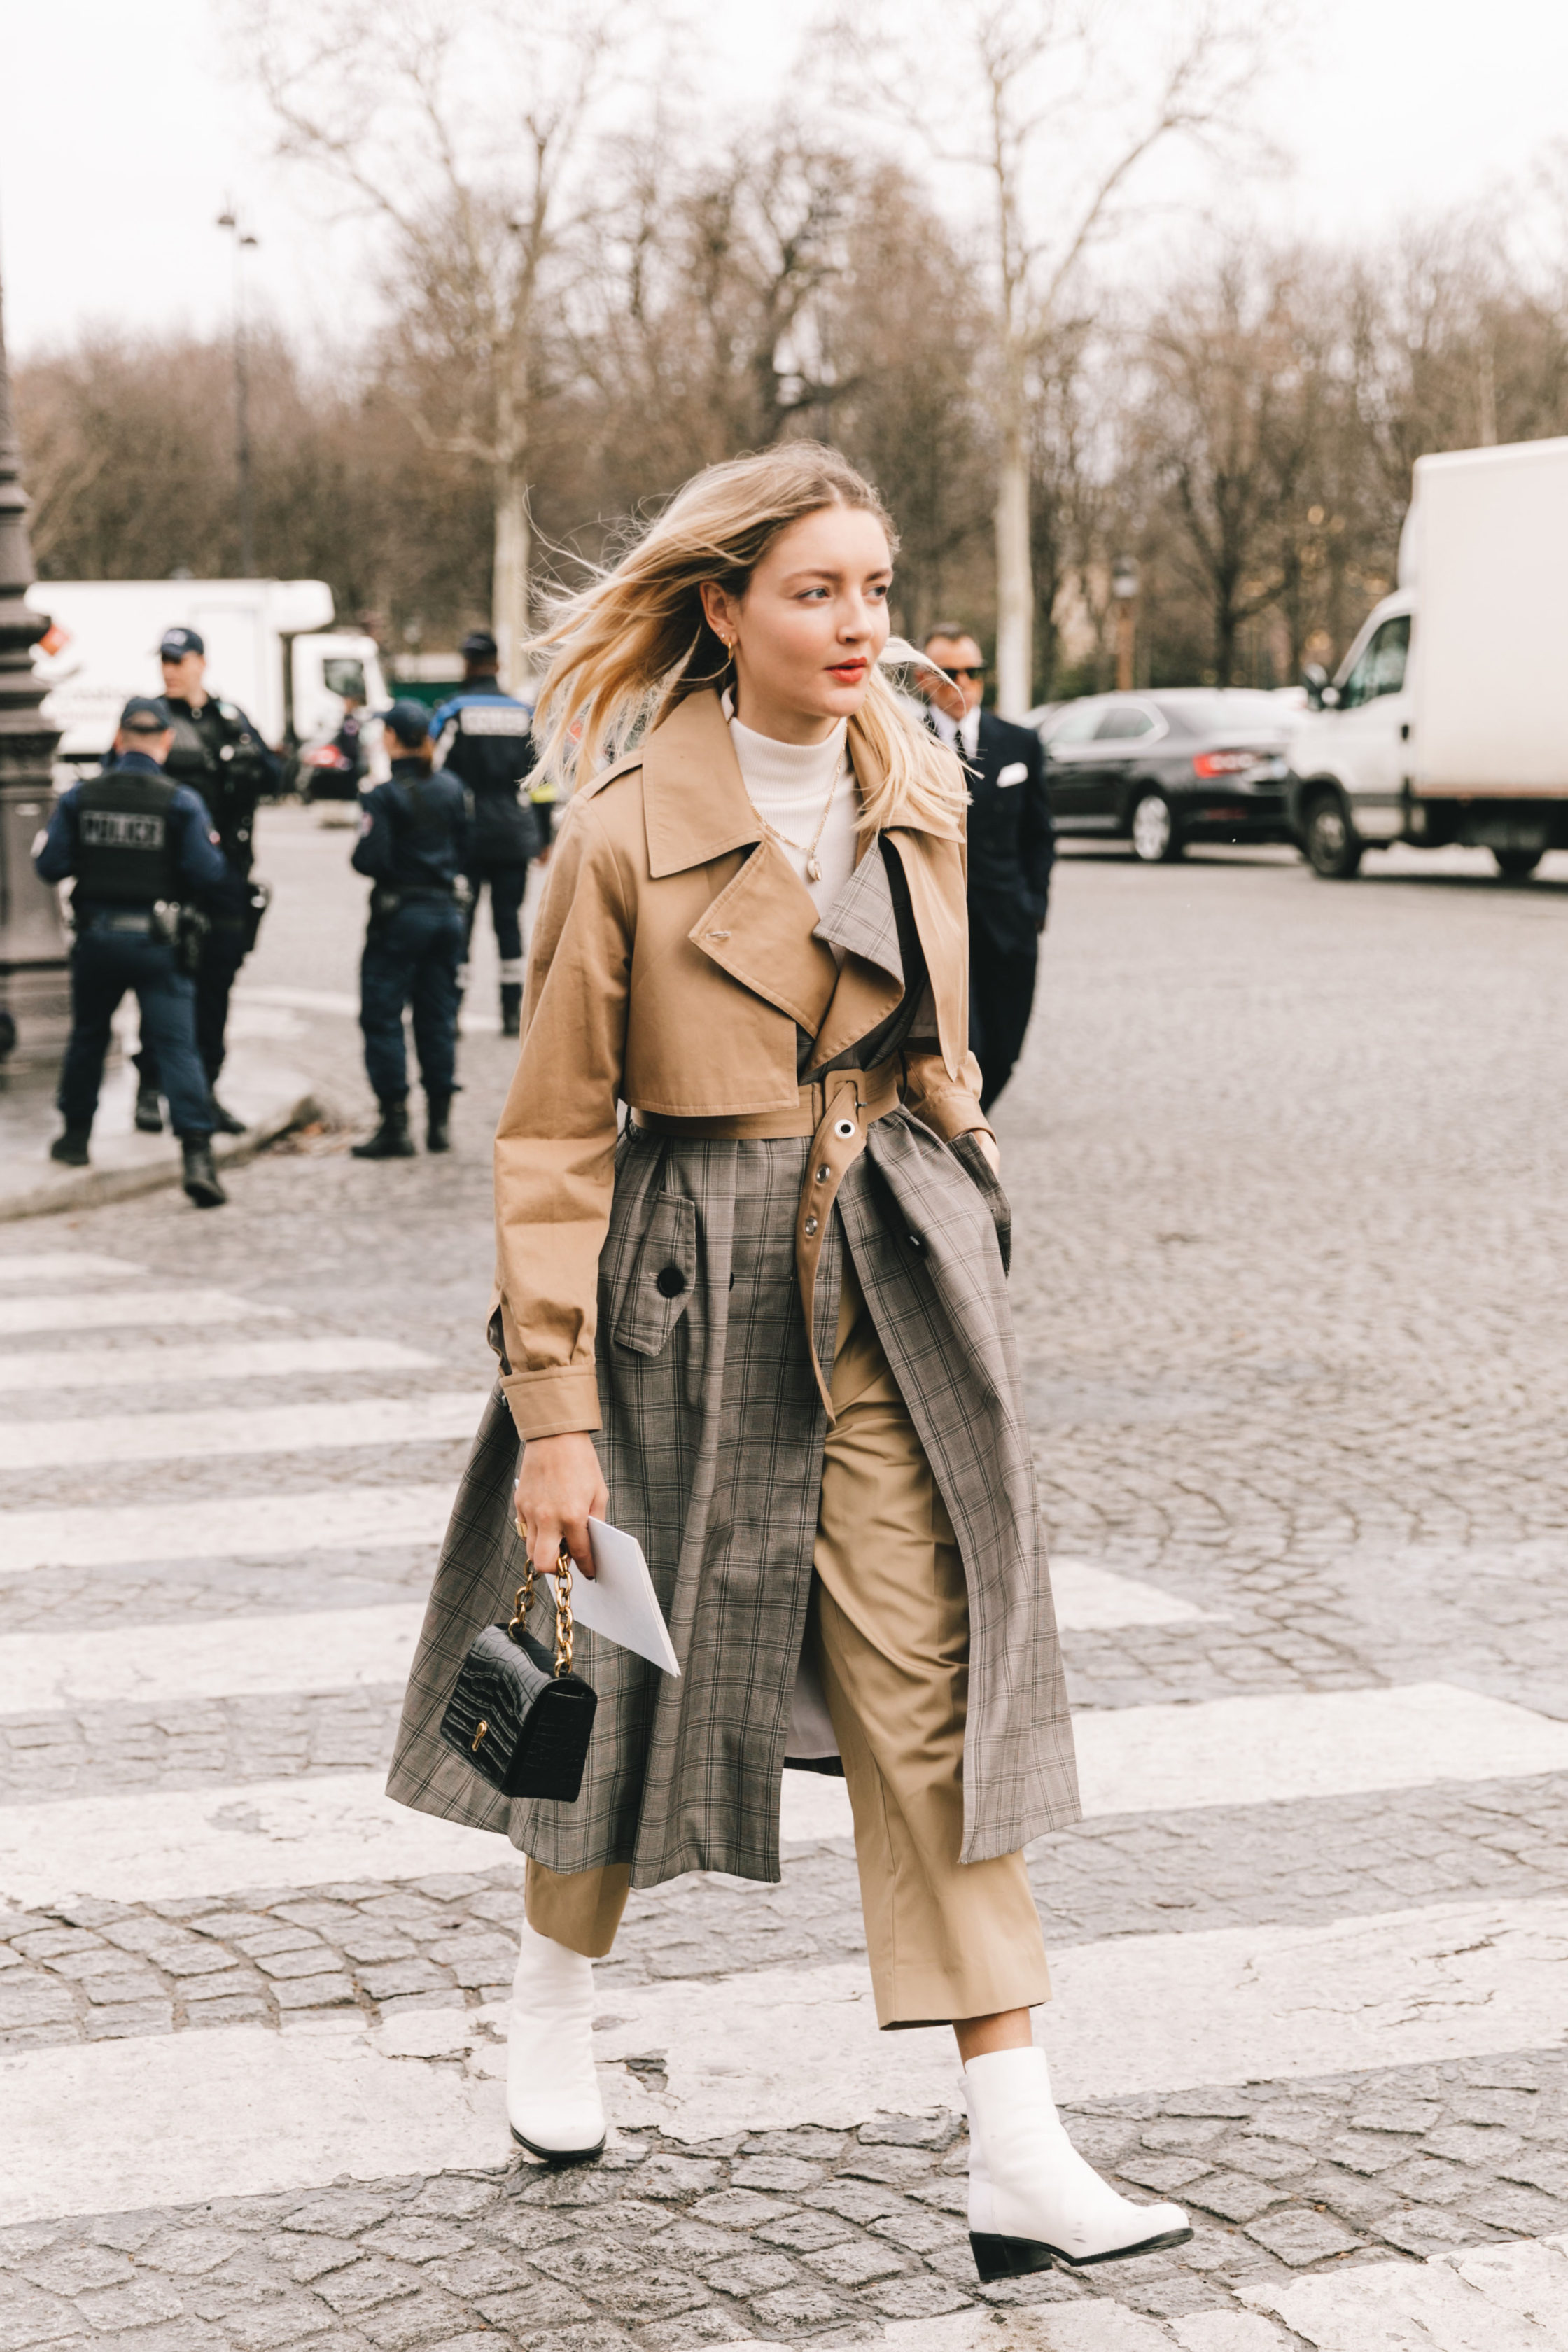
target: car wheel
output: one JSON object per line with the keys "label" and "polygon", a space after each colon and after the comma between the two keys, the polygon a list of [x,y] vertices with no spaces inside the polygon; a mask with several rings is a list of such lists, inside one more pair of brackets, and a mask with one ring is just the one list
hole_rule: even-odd
{"label": "car wheel", "polygon": [[1521,881],[1532,875],[1540,864],[1544,851],[1498,847],[1492,852],[1500,877],[1510,881]]}
{"label": "car wheel", "polygon": [[1170,803],[1162,793],[1151,790],[1141,794],[1133,807],[1131,823],[1131,837],[1134,856],[1144,863],[1169,862],[1182,855],[1182,844]]}
{"label": "car wheel", "polygon": [[1336,793],[1323,793],[1311,802],[1307,814],[1305,826],[1305,855],[1314,872],[1326,878],[1353,879],[1361,865],[1363,845],[1356,838],[1341,798]]}

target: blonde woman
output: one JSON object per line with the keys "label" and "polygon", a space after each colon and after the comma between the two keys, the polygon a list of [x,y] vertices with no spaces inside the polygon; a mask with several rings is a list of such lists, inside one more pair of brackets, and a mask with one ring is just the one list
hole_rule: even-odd
{"label": "blonde woman", "polygon": [[[412,1678],[390,1790],[410,1805],[504,1832],[529,1856],[507,2086],[513,2137],[556,2162],[596,2156],[606,2132],[592,2053],[592,1961],[609,1951],[628,1893],[695,1869],[778,1881],[781,1780],[787,1758],[846,1776],[879,2025],[954,2025],[971,2125],[970,2231],[983,2279],[1152,2252],[1191,2234],[1179,2208],[1124,2200],[1073,2151],[1058,2117],[1028,2011],[1049,1997],[1046,1953],[1020,1848],[1079,1816],[1073,1755],[1005,1282],[1007,1217],[966,1038],[963,795],[958,766],[879,676],[895,539],[877,494],[834,452],[796,442],[696,477],[621,562],[561,613],[537,719],[547,769],[576,782],[533,939],[520,1060],[496,1140],[498,1388],[466,1475]],[[574,1805],[500,1799],[439,1743],[437,1727],[465,1650],[521,1580],[513,1488],[530,1554],[550,1562],[562,1540],[589,1575],[591,1516],[634,1532],[646,1549],[682,1675],[585,1636],[578,1658],[600,1701],[582,1796]]]}

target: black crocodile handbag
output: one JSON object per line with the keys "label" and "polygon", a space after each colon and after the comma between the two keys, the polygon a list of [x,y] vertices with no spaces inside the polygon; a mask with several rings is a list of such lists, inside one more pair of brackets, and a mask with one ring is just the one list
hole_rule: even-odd
{"label": "black crocodile handbag", "polygon": [[579,1796],[597,1700],[591,1685],[572,1671],[571,1557],[563,1546],[557,1568],[548,1572],[554,1580],[556,1631],[554,1654],[524,1629],[537,1574],[531,1559],[509,1624],[485,1627],[468,1653],[440,1725],[440,1736],[487,1783],[506,1796],[574,1802]]}

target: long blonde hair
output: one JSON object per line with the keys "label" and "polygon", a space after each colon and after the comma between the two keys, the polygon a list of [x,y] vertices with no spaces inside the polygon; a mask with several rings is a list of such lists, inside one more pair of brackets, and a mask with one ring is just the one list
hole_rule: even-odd
{"label": "long blonde hair", "polygon": [[[695,691],[722,688],[733,678],[731,654],[707,623],[700,591],[707,582],[740,597],[771,541],[793,522],[828,507],[845,507],[874,514],[897,553],[896,531],[878,493],[838,453],[817,442],[795,441],[710,467],[689,481],[621,561],[563,602],[529,650],[549,661],[534,718],[544,772],[568,788],[633,746],[640,732]],[[959,762],[908,709],[875,664],[865,698],[847,730],[863,787],[862,828],[874,829],[900,815],[924,822],[956,823],[966,801]]]}

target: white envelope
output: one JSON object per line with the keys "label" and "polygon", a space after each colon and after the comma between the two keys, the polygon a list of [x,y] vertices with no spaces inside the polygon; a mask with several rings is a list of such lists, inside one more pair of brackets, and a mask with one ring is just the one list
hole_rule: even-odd
{"label": "white envelope", "polygon": [[999,788],[1016,785],[1026,782],[1028,772],[1027,763],[1017,761],[1004,765],[998,773],[997,783]]}
{"label": "white envelope", "polygon": [[667,1673],[679,1675],[680,1671],[640,1544],[632,1536],[594,1517],[589,1522],[595,1574],[592,1580],[579,1574],[573,1577],[571,1598],[574,1620],[595,1633],[646,1657]]}

